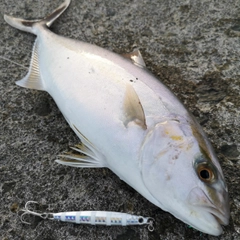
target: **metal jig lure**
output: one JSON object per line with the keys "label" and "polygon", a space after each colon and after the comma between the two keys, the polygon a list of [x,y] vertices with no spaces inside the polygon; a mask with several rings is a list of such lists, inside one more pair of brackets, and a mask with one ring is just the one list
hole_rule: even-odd
{"label": "metal jig lure", "polygon": [[25,204],[25,208],[20,211],[25,212],[21,216],[21,222],[27,224],[31,224],[24,220],[24,216],[29,215],[27,214],[37,216],[43,219],[55,220],[59,221],[68,222],[79,224],[99,225],[114,226],[119,226],[140,225],[148,225],[148,229],[150,232],[154,231],[153,223],[154,219],[150,217],[145,217],[124,213],[119,212],[103,211],[73,211],[69,212],[49,213],[41,213],[35,212],[29,209],[29,204],[38,204],[38,202],[33,201],[29,201]]}

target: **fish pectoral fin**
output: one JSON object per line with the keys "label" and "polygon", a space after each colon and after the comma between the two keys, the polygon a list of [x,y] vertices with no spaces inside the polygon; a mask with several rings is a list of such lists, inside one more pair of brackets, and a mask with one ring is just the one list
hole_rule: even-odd
{"label": "fish pectoral fin", "polygon": [[33,89],[41,90],[45,90],[44,83],[42,79],[41,78],[39,67],[39,63],[38,48],[38,40],[36,40],[34,45],[32,55],[29,71],[26,76],[22,79],[16,82],[16,84],[22,87]]}
{"label": "fish pectoral fin", "polygon": [[134,64],[140,67],[146,67],[146,65],[140,51],[137,49],[129,53],[122,54],[122,56],[126,58],[131,60]]}
{"label": "fish pectoral fin", "polygon": [[139,98],[137,94],[132,85],[128,83],[126,86],[126,90],[124,98],[123,106],[125,119],[124,120],[124,124],[127,128],[127,125],[131,122],[133,122],[140,126],[144,129],[147,129],[145,116],[143,108]]}
{"label": "fish pectoral fin", "polygon": [[57,159],[56,162],[61,164],[70,166],[74,167],[89,168],[98,168],[107,167],[106,161],[103,160],[105,159],[103,155],[87,138],[80,132],[76,126],[70,123],[70,125],[81,141],[81,143],[70,148],[74,151],[72,152],[68,152],[64,153],[61,155],[59,155],[60,159]]}

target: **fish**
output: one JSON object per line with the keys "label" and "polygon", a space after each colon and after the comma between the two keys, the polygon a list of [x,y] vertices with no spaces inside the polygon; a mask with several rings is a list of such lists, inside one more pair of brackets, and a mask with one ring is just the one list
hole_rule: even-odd
{"label": "fish", "polygon": [[33,47],[29,70],[26,76],[15,83],[22,87],[46,91],[51,95],[69,125],[79,138],[81,142],[72,148],[72,152],[66,152],[58,156],[57,162],[68,166],[84,168],[108,168],[124,181],[152,203],[201,232],[216,236],[222,234],[223,230],[222,225],[228,225],[230,212],[228,190],[221,167],[212,146],[202,128],[193,116],[173,93],[158,79],[148,71],[140,51],[136,48],[133,52],[120,55],[92,44],[63,37],[55,34],[48,29],[53,23],[67,8],[71,1],[66,0],[49,15],[40,20],[27,20],[4,15],[5,21],[13,27],[36,35],[36,40]]}

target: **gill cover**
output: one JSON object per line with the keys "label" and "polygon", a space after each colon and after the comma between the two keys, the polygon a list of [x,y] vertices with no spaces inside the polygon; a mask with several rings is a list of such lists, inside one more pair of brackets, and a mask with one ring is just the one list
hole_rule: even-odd
{"label": "gill cover", "polygon": [[[176,181],[185,181],[188,177],[188,170],[182,171],[184,165],[185,168],[192,168],[192,161],[186,161],[182,162],[181,159],[185,152],[192,151],[194,140],[187,122],[184,123],[176,118],[166,119],[155,125],[155,127],[148,132],[141,150],[141,169],[144,183],[155,198],[157,198],[160,204],[163,209],[171,212],[171,201],[176,201],[172,198],[176,187],[173,183]],[[176,173],[175,169],[179,169],[180,170]]]}

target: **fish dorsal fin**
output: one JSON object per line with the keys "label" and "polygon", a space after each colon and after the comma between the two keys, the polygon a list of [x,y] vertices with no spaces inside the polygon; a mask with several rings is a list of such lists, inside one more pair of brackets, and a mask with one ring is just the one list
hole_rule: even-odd
{"label": "fish dorsal fin", "polygon": [[39,67],[39,63],[38,48],[38,41],[37,39],[34,45],[33,50],[29,71],[26,76],[22,79],[16,82],[16,84],[22,87],[33,89],[41,90],[45,90],[44,84],[41,78]]}
{"label": "fish dorsal fin", "polygon": [[140,67],[146,67],[146,65],[144,61],[140,51],[137,49],[129,53],[122,54],[122,56],[126,58],[131,60],[134,64]]}
{"label": "fish dorsal fin", "polygon": [[107,167],[105,160],[104,162],[104,157],[98,149],[80,132],[76,126],[70,123],[70,125],[81,141],[81,143],[70,148],[75,152],[67,152],[61,155],[58,156],[61,158],[56,160],[57,163],[73,167],[90,168],[96,168]]}
{"label": "fish dorsal fin", "polygon": [[142,105],[138,96],[132,85],[128,83],[126,86],[126,90],[124,98],[123,106],[125,119],[124,120],[124,125],[127,126],[129,122],[134,122],[140,126],[144,129],[147,129],[146,122],[144,111]]}

